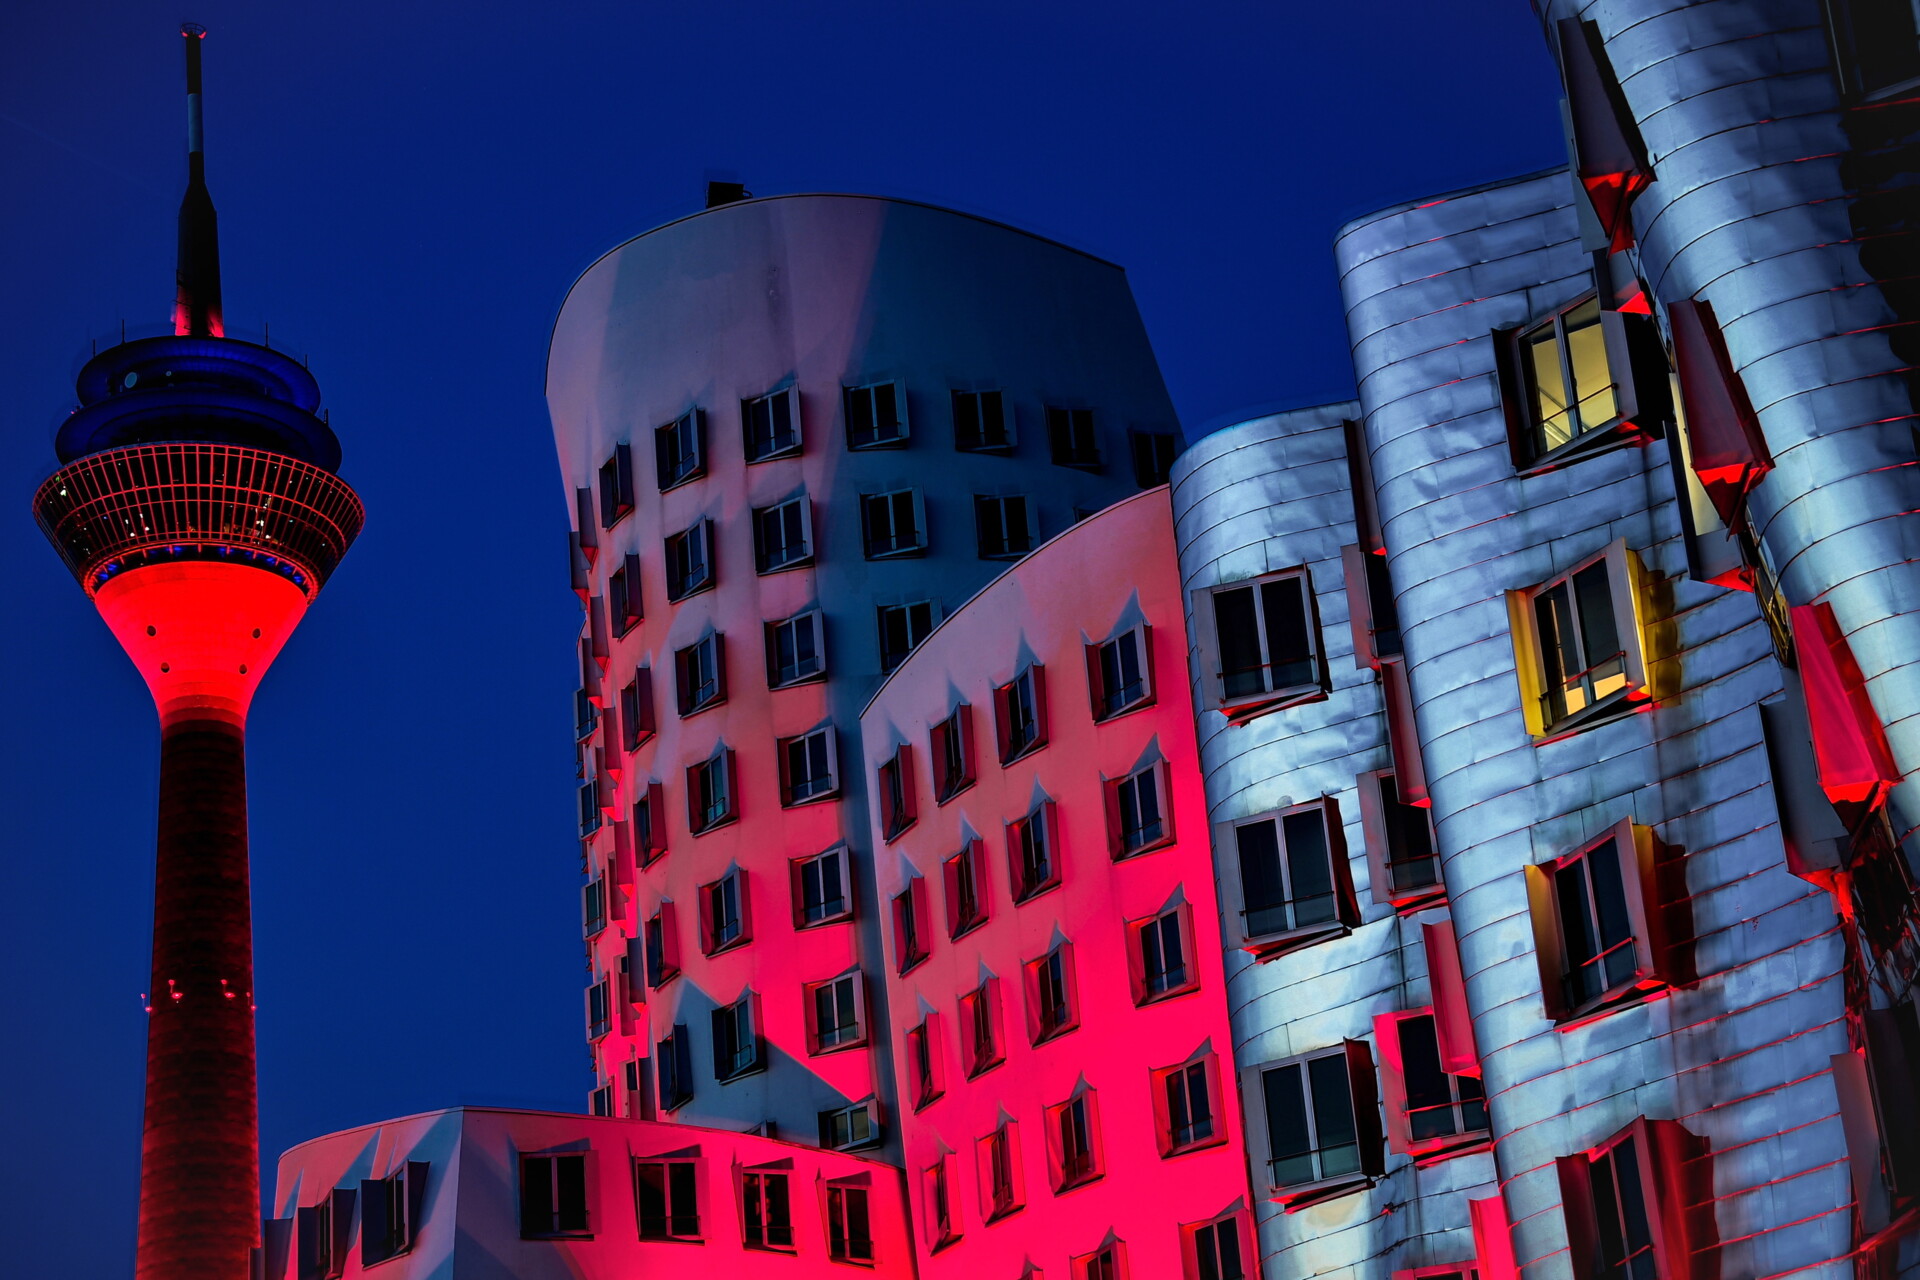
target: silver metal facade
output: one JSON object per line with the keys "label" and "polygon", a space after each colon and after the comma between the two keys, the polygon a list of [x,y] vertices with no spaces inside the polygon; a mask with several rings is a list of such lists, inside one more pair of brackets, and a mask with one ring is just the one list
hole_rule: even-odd
{"label": "silver metal facade", "polygon": [[[1782,677],[1753,596],[1689,580],[1667,442],[1615,449],[1538,474],[1516,475],[1496,375],[1493,330],[1533,320],[1591,288],[1567,173],[1553,172],[1386,211],[1348,225],[1336,244],[1373,472],[1400,614],[1436,829],[1496,1137],[1495,1158],[1518,1263],[1527,1278],[1574,1275],[1554,1159],[1590,1150],[1639,1117],[1680,1121],[1709,1148],[1719,1276],[1847,1275],[1852,1192],[1829,1055],[1848,1050],[1842,938],[1832,898],[1788,872],[1756,703],[1780,690]],[[1523,869],[1571,852],[1625,818],[1652,828],[1683,877],[1696,981],[1585,1023],[1558,1027],[1545,1013]],[[1623,537],[1652,574],[1651,619],[1674,689],[1649,710],[1536,746],[1523,721],[1517,660],[1504,593],[1546,582]]]}

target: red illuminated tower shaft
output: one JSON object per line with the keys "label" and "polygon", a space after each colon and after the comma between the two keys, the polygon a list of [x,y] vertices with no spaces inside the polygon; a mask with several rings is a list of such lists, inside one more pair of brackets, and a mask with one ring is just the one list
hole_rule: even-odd
{"label": "red illuminated tower shaft", "polygon": [[303,365],[271,349],[224,337],[214,209],[203,179],[199,43],[204,31],[188,24],[189,184],[180,212],[174,336],[130,341],[93,356],[78,375],[79,408],[62,425],[55,444],[63,466],[35,494],[35,516],[148,684],[161,724],[160,787],[137,1263],[139,1280],[246,1280],[260,1231],[245,725],[255,687],[362,526],[360,500],[337,475],[339,443],[317,414],[319,388]]}

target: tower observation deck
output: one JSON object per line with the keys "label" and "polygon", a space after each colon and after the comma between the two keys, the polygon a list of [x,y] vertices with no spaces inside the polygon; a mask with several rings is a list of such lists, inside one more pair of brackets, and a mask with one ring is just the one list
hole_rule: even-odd
{"label": "tower observation deck", "polygon": [[78,376],[79,407],[55,439],[61,465],[33,499],[36,518],[150,687],[161,721],[160,789],[137,1265],[140,1280],[243,1280],[259,1236],[258,1140],[244,747],[247,710],[258,683],[361,528],[364,513],[356,493],[336,475],[340,446],[318,411],[319,387],[304,367],[279,351],[224,336],[214,209],[204,181],[200,72],[201,28],[188,23],[185,36],[189,116],[189,184],[181,207],[174,335],[126,342],[93,356]]}

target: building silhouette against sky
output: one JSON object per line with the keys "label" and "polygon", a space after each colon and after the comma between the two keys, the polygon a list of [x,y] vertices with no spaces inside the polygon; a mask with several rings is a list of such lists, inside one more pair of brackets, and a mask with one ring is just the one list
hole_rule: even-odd
{"label": "building silhouette against sky", "polygon": [[187,1280],[244,1275],[259,1238],[259,1174],[244,742],[248,707],[260,680],[361,528],[362,504],[337,474],[340,446],[318,411],[319,387],[300,362],[272,349],[224,336],[214,208],[204,180],[199,29],[184,26],[189,114],[189,181],[180,216],[174,336],[127,341],[92,357],[77,377],[79,408],[62,424],[55,444],[62,467],[40,486],[33,503],[42,527],[146,681],[161,717],[161,765],[137,1271],[142,1280]]}

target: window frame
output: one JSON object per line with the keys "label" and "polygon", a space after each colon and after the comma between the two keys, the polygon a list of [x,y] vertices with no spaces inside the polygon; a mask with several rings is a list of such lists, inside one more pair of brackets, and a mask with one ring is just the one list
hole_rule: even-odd
{"label": "window frame", "polygon": [[[929,532],[923,494],[918,487],[909,486],[858,495],[864,559],[876,561],[924,557],[929,550]],[[912,542],[901,544],[898,532],[899,499],[904,497],[913,522]],[[874,531],[876,510],[884,510],[889,531],[886,546],[880,546]]]}
{"label": "window frame", "polygon": [[[1175,842],[1176,836],[1171,800],[1172,773],[1167,760],[1158,759],[1112,779],[1102,778],[1108,822],[1108,848],[1111,859],[1116,862],[1133,858],[1167,847]],[[1143,779],[1151,780],[1157,813],[1157,834],[1129,842],[1129,831],[1126,826],[1127,790],[1131,787],[1135,797],[1133,803],[1137,817],[1140,811],[1139,790]],[[1134,829],[1143,835],[1150,829],[1144,824]]]}
{"label": "window frame", "polygon": [[654,912],[644,921],[642,941],[646,965],[645,981],[649,990],[659,990],[681,973],[681,966],[673,900],[663,899],[658,903]]}
{"label": "window frame", "polygon": [[686,1023],[673,1023],[667,1034],[655,1043],[654,1061],[658,1111],[663,1113],[677,1110],[693,1100],[695,1091],[691,1062],[691,1043]]}
{"label": "window frame", "polygon": [[[689,1158],[632,1156],[630,1160],[630,1175],[634,1204],[637,1238],[642,1241],[704,1243],[705,1237],[701,1222],[700,1185],[704,1162],[697,1157]],[[660,1185],[665,1213],[658,1218],[664,1225],[662,1233],[649,1234],[647,1230],[648,1216],[643,1209],[642,1168],[658,1165],[661,1170]],[[692,1200],[691,1212],[676,1212],[675,1171],[676,1167],[688,1170],[685,1181]],[[680,1224],[691,1219],[691,1231],[680,1230]]]}
{"label": "window frame", "polygon": [[[778,459],[798,456],[804,451],[804,431],[798,385],[789,385],[783,388],[741,400],[742,442],[744,460],[748,465]],[[766,449],[756,449],[755,418],[756,406],[766,406],[769,428]],[[772,430],[777,415],[776,406],[782,403],[786,405],[791,439],[786,444],[780,444],[778,435]]]}
{"label": "window frame", "polygon": [[1080,1026],[1080,1002],[1072,944],[1063,938],[1041,955],[1022,964],[1025,994],[1029,1045],[1037,1047],[1059,1038]]}
{"label": "window frame", "polygon": [[[812,566],[816,557],[810,498],[803,492],[767,506],[751,508],[751,518],[754,540],[756,576],[767,576]],[[799,552],[775,561],[765,536],[766,532],[765,521],[790,509],[798,509]],[[786,533],[784,516],[782,516],[782,538]],[[786,550],[789,545],[783,542],[782,549]]]}
{"label": "window frame", "polygon": [[[1126,922],[1130,990],[1136,1007],[1159,1003],[1197,990],[1200,985],[1191,905],[1181,893],[1178,898],[1150,915]],[[1181,948],[1180,979],[1155,990],[1154,974],[1148,965],[1145,953],[1146,938],[1151,930],[1164,938],[1167,921],[1172,921],[1174,936]],[[1159,946],[1164,966],[1165,950],[1163,941]],[[1163,967],[1163,973],[1171,974],[1172,970]]]}
{"label": "window frame", "polygon": [[657,731],[650,666],[642,665],[635,668],[633,679],[623,686],[618,697],[622,749],[629,753],[636,751],[654,737]]}
{"label": "window frame", "polygon": [[[1046,665],[1033,661],[1019,670],[1011,679],[994,687],[993,694],[999,763],[1004,768],[1044,748],[1048,742],[1048,702],[1046,694]],[[1017,741],[1014,737],[1014,695],[1024,685],[1026,691],[1023,699],[1028,705],[1029,714],[1026,721],[1030,731],[1028,736]]]}
{"label": "window frame", "polygon": [[[697,837],[726,826],[739,818],[734,751],[723,747],[703,759],[686,766],[687,801],[689,833]],[[725,809],[716,809],[712,803],[703,803],[702,792],[707,788],[708,780],[717,777],[720,785],[714,789]]]}
{"label": "window frame", "polygon": [[[988,880],[984,841],[977,837],[965,842],[958,851],[942,860],[942,879],[945,896],[947,931],[949,941],[955,941],[985,924],[991,917],[991,886]],[[963,902],[971,906],[971,912],[961,911]]]}
{"label": "window frame", "polygon": [[[1381,1130],[1372,1056],[1367,1041],[1348,1039],[1330,1046],[1243,1068],[1241,1096],[1249,1100],[1248,1132],[1249,1160],[1256,1174],[1256,1187],[1265,1186],[1267,1196],[1289,1212],[1365,1189],[1384,1174],[1384,1135]],[[1309,1063],[1336,1058],[1343,1060],[1357,1151],[1355,1170],[1327,1174],[1319,1159],[1325,1147],[1312,1146],[1305,1154],[1313,1158],[1315,1178],[1282,1184],[1276,1183],[1265,1084],[1266,1073],[1298,1067],[1309,1140],[1317,1143],[1320,1117],[1316,1114]]]}
{"label": "window frame", "polygon": [[1048,404],[1044,410],[1050,461],[1055,465],[1096,473],[1103,469],[1104,451],[1101,447],[1099,423],[1093,408]]}
{"label": "window frame", "polygon": [[[706,425],[704,410],[694,406],[669,422],[654,428],[654,437],[657,487],[660,493],[665,493],[702,478],[707,474]],[[688,446],[685,452],[680,452],[683,442]]]}
{"label": "window frame", "polygon": [[[975,493],[973,497],[977,543],[977,559],[997,561],[1016,561],[1028,555],[1040,542],[1037,504],[1030,495],[1024,493],[992,495]],[[1024,518],[1024,544],[1016,548],[1007,504],[1018,502]],[[990,507],[995,512],[994,518],[999,531],[997,547],[989,542],[986,514]]]}
{"label": "window frame", "polygon": [[[710,957],[747,945],[752,941],[747,872],[736,864],[715,879],[698,886],[702,953]],[[723,923],[717,900],[723,900],[729,884],[732,888],[732,933],[724,938],[721,933]]]}
{"label": "window frame", "polygon": [[598,478],[600,527],[604,530],[611,530],[635,509],[636,494],[630,444],[624,442],[615,444],[613,454],[600,466]]}
{"label": "window frame", "polygon": [[[1649,580],[1639,556],[1619,537],[1600,551],[1582,559],[1563,572],[1530,587],[1506,592],[1520,697],[1520,707],[1528,733],[1538,747],[1632,713],[1658,701],[1663,691],[1651,683]],[[1565,586],[1571,607],[1573,577],[1603,562],[1606,567],[1608,594],[1616,640],[1621,646],[1623,685],[1550,722],[1544,705],[1550,684],[1537,619],[1537,599],[1557,587]],[[1596,663],[1573,674],[1584,678]]]}
{"label": "window frame", "polygon": [[[931,726],[929,740],[930,755],[934,770],[934,795],[936,806],[944,806],[973,786],[977,778],[972,706],[965,702],[956,704],[947,717]],[[958,765],[957,772],[948,772],[949,765]]]}
{"label": "window frame", "polygon": [[587,1038],[590,1044],[598,1042],[610,1034],[615,1023],[614,993],[611,975],[597,974],[584,990]]}
{"label": "window frame", "polygon": [[[1152,643],[1152,626],[1142,621],[1103,642],[1084,645],[1090,704],[1094,723],[1107,723],[1141,709],[1154,705],[1157,700]],[[1124,701],[1115,701],[1106,670],[1106,653],[1112,649],[1118,656],[1122,643],[1133,641],[1138,678],[1138,693]],[[1124,678],[1124,663],[1116,656],[1116,665],[1121,667]],[[1122,684],[1122,693],[1129,686]]]}
{"label": "window frame", "polygon": [[972,989],[961,994],[958,1001],[963,1075],[970,1082],[1006,1062],[1006,1047],[999,989],[1001,979],[990,975]]}
{"label": "window frame", "polygon": [[1859,68],[1860,55],[1855,51],[1859,45],[1867,43],[1854,29],[1854,0],[1823,0],[1822,6],[1836,76],[1849,102],[1872,103],[1897,99],[1920,87],[1920,55],[1913,55],[1913,76],[1870,87]]}
{"label": "window frame", "polygon": [[361,1263],[363,1268],[409,1253],[417,1242],[430,1167],[429,1162],[406,1160],[383,1178],[361,1180],[358,1197],[360,1211]]}
{"label": "window frame", "polygon": [[[1253,1269],[1248,1269],[1245,1242],[1251,1239],[1257,1242],[1257,1237],[1249,1228],[1244,1212],[1237,1206],[1228,1212],[1204,1221],[1181,1225],[1182,1260],[1185,1277],[1189,1280],[1246,1280],[1250,1275],[1258,1277],[1257,1259]],[[1223,1228],[1231,1228],[1234,1270],[1229,1271],[1221,1265],[1220,1237]],[[1201,1255],[1201,1238],[1204,1233],[1212,1253],[1212,1276],[1207,1275],[1207,1266]]]}
{"label": "window frame", "polygon": [[876,789],[879,827],[883,843],[892,844],[907,832],[917,821],[917,774],[914,768],[912,745],[900,742],[891,755],[876,768]]}
{"label": "window frame", "polygon": [[[954,448],[961,453],[1010,454],[1018,444],[1014,408],[1002,389],[995,388],[981,389],[953,388],[950,393],[954,425]],[[1000,406],[1001,434],[998,440],[991,440],[986,433],[988,396]],[[978,428],[977,433],[969,434],[962,424],[969,422]],[[963,406],[963,398],[971,401],[971,407]]]}
{"label": "window frame", "polygon": [[[1696,1273],[1691,1261],[1695,1250],[1688,1219],[1690,1208],[1712,1192],[1698,1183],[1705,1143],[1685,1130],[1679,1122],[1638,1116],[1611,1136],[1579,1153],[1554,1159],[1569,1241],[1568,1258],[1575,1280],[1598,1280],[1617,1272],[1596,1261],[1602,1247],[1600,1215],[1593,1194],[1594,1167],[1604,1160],[1618,1188],[1619,1152],[1630,1147],[1648,1238],[1660,1280],[1685,1280]],[[1630,1243],[1630,1224],[1616,1220],[1623,1229],[1622,1247]],[[1690,1178],[1688,1162],[1696,1164]],[[1619,1207],[1617,1192],[1611,1197]]]}
{"label": "window frame", "polygon": [[[1129,451],[1137,487],[1143,490],[1159,487],[1170,483],[1171,469],[1181,452],[1181,437],[1177,432],[1148,430],[1136,427],[1128,430]],[[1159,455],[1161,441],[1169,442],[1171,448],[1163,462]],[[1143,446],[1153,452],[1143,458]]]}
{"label": "window frame", "polygon": [[[1299,565],[1251,577],[1194,589],[1195,600],[1193,613],[1203,669],[1201,682],[1205,707],[1223,713],[1231,724],[1242,724],[1258,716],[1326,698],[1329,693],[1329,672],[1317,598],[1309,565]],[[1222,667],[1217,597],[1239,590],[1253,591],[1255,630],[1254,641],[1260,652],[1263,685],[1274,678],[1268,674],[1274,666],[1264,604],[1264,588],[1286,581],[1298,581],[1312,678],[1300,682],[1229,696]]]}
{"label": "window frame", "polygon": [[[1372,1018],[1389,1151],[1408,1156],[1418,1168],[1465,1154],[1491,1149],[1493,1141],[1489,1102],[1477,1075],[1446,1070],[1437,1008],[1428,1006],[1377,1014]],[[1437,1068],[1445,1079],[1451,1101],[1446,1105],[1453,1127],[1448,1133],[1419,1136],[1413,1132],[1413,1115],[1407,1078],[1405,1033],[1409,1025],[1423,1020],[1432,1023]],[[1476,1105],[1482,1125],[1470,1128]]]}
{"label": "window frame", "polygon": [[1003,1115],[999,1123],[976,1141],[976,1164],[979,1177],[979,1194],[983,1224],[992,1224],[1020,1211],[1027,1205],[1017,1122]]}
{"label": "window frame", "polygon": [[[769,690],[778,690],[824,681],[827,677],[827,662],[825,614],[818,606],[763,624],[763,636]],[[799,671],[789,677],[783,677],[779,659],[780,635],[783,629],[795,628],[805,620],[811,633],[814,653],[813,670]]]}
{"label": "window frame", "polygon": [[911,1108],[918,1113],[945,1094],[944,1045],[941,1016],[937,1011],[929,1010],[923,1014],[920,1022],[904,1033],[904,1055]]}
{"label": "window frame", "polygon": [[[850,868],[850,849],[842,841],[816,853],[791,859],[789,863],[794,929],[800,931],[849,921],[854,917],[855,907]],[[822,866],[832,859],[837,887],[837,896],[828,896],[824,875],[820,876],[822,913],[816,918],[809,918],[806,897],[807,868]],[[825,909],[836,900],[840,904],[839,908],[829,911]]]}
{"label": "window frame", "polygon": [[[1083,1082],[1064,1101],[1045,1106],[1043,1110],[1048,1150],[1049,1183],[1056,1196],[1102,1180],[1107,1171],[1103,1148],[1097,1091]],[[1075,1116],[1074,1127],[1079,1130],[1079,1140],[1083,1145],[1070,1152],[1067,1143],[1068,1119]]]}
{"label": "window frame", "polygon": [[[825,1216],[829,1261],[871,1268],[875,1262],[875,1252],[872,1238],[870,1189],[863,1185],[853,1185],[848,1179],[828,1180],[824,1189],[826,1204]],[[867,1224],[865,1237],[856,1237],[853,1232],[852,1197],[858,1195],[861,1206],[859,1215]],[[856,1240],[865,1245],[864,1253],[855,1254],[854,1247]],[[840,1244],[836,1250],[836,1237]]]}
{"label": "window frame", "polygon": [[[1236,924],[1229,929],[1229,941],[1259,960],[1265,960],[1351,932],[1361,922],[1338,800],[1330,795],[1299,804],[1220,822],[1216,828],[1217,846],[1232,853],[1222,861],[1222,888],[1230,888],[1230,900],[1241,901]],[[1274,824],[1278,869],[1283,890],[1292,893],[1292,869],[1288,860],[1284,818],[1310,811],[1320,812],[1326,843],[1334,914],[1331,920],[1289,925],[1288,929],[1252,932],[1247,919],[1254,909],[1246,906],[1246,887],[1239,846],[1239,829],[1265,822]],[[1289,896],[1280,900],[1290,922],[1297,918],[1292,906],[1299,900]]]}
{"label": "window frame", "polygon": [[[743,1249],[753,1252],[770,1252],[790,1255],[799,1252],[793,1218],[792,1169],[749,1166],[739,1169],[738,1188],[740,1199]],[[784,1206],[784,1227],[773,1225],[772,1200],[767,1191],[776,1179],[782,1190],[779,1200]],[[759,1242],[755,1243],[754,1210],[757,1202],[759,1212]],[[785,1243],[775,1243],[772,1236],[782,1229],[785,1234]]]}
{"label": "window frame", "polygon": [[[795,735],[775,739],[779,774],[781,807],[788,809],[803,807],[837,798],[842,793],[836,727],[828,723]],[[793,756],[796,751],[804,753],[807,769],[812,770],[815,740],[824,742],[825,773],[821,775],[808,774],[804,782],[798,777]],[[801,786],[812,788],[802,794]]]}
{"label": "window frame", "polygon": [[[518,1163],[519,1181],[519,1238],[525,1240],[590,1240],[595,1236],[593,1217],[595,1163],[590,1149],[583,1151],[520,1152]],[[560,1161],[580,1161],[580,1225],[572,1228],[564,1225],[565,1213],[561,1206]],[[548,1182],[549,1222],[546,1230],[533,1230],[527,1220],[530,1208],[526,1190],[536,1175],[530,1167],[537,1164],[547,1166],[539,1174]]]}
{"label": "window frame", "polygon": [[[1657,850],[1652,830],[1624,817],[1593,839],[1545,862],[1527,866],[1524,872],[1545,1014],[1560,1030],[1568,1030],[1625,1006],[1641,1002],[1670,990],[1680,976],[1670,964],[1663,911],[1658,910]],[[1584,865],[1585,904],[1597,922],[1591,855],[1603,846],[1613,845],[1632,949],[1633,969],[1629,976],[1582,1000],[1571,1001],[1564,984],[1570,979],[1566,926],[1559,909],[1558,876],[1577,864]],[[1618,941],[1584,962],[1593,963],[1623,945]]]}
{"label": "window frame", "polygon": [[[1410,915],[1442,904],[1448,899],[1439,847],[1431,818],[1431,809],[1399,800],[1396,770],[1389,768],[1359,773],[1356,782],[1364,842],[1368,861],[1370,898],[1377,904],[1390,905],[1399,915]],[[1395,834],[1401,823],[1416,817],[1426,834],[1429,853],[1421,857],[1395,859]],[[1400,887],[1394,883],[1396,866],[1430,861],[1435,876],[1431,882]],[[1391,800],[1386,793],[1389,787],[1394,788]]]}
{"label": "window frame", "polygon": [[[906,384],[900,379],[877,379],[843,385],[841,396],[846,445],[849,452],[906,447],[911,437],[909,405]],[[879,435],[880,398],[876,393],[882,388],[890,389],[894,407],[894,435]],[[862,430],[873,432],[872,438],[862,439],[856,431],[856,407],[862,393],[866,394],[868,405]]]}
{"label": "window frame", "polygon": [[664,828],[665,808],[663,789],[659,782],[650,780],[642,784],[630,810],[633,835],[634,856],[641,868],[649,867],[668,851]]}
{"label": "window frame", "polygon": [[[667,598],[670,603],[677,603],[716,588],[717,572],[712,518],[703,518],[664,539],[664,553],[667,565]],[[676,558],[693,563],[693,557],[680,549],[697,545],[702,574],[697,578],[679,576]]]}
{"label": "window frame", "polygon": [[[722,1084],[767,1070],[766,1040],[759,995],[748,987],[734,1001],[714,1006],[710,1015],[714,1079]],[[739,1042],[739,1021],[743,1015],[746,1021],[746,1041]],[[732,1041],[733,1054],[723,1057],[723,1050]]]}
{"label": "window frame", "polygon": [[930,1254],[936,1254],[950,1247],[962,1238],[963,1232],[956,1172],[957,1161],[951,1151],[937,1155],[933,1162],[922,1169],[921,1176],[927,1249]]}
{"label": "window frame", "polygon": [[[809,1057],[817,1057],[865,1047],[871,1040],[872,1023],[864,972],[856,966],[830,978],[803,984]],[[851,1025],[851,1034],[828,1043],[826,1039],[828,1032],[819,1015],[820,992],[833,991],[836,1019],[839,1013],[839,987],[847,984],[852,1020],[850,1024],[834,1023],[833,1034],[840,1035]]]}
{"label": "window frame", "polygon": [[[1061,886],[1063,878],[1062,853],[1058,827],[1058,806],[1052,799],[1043,799],[1025,814],[1005,823],[1005,835],[1010,887],[1015,905],[1022,905]],[[1031,865],[1030,851],[1036,847],[1045,860],[1043,868]]]}
{"label": "window frame", "polygon": [[[879,1145],[883,1140],[882,1126],[876,1099],[870,1097],[818,1114],[820,1145],[824,1150],[843,1151],[855,1151]],[[846,1142],[836,1142],[832,1136],[832,1122],[843,1117],[849,1120]],[[863,1118],[868,1130],[864,1137],[855,1137],[851,1120],[856,1116]]]}
{"label": "window frame", "polygon": [[[940,624],[934,600],[922,599],[897,604],[876,606],[876,620],[879,643],[878,650],[883,675],[889,674],[907,660]],[[887,647],[887,623],[890,613],[903,616],[909,641],[908,647],[896,653]],[[927,614],[926,632],[917,638],[913,637],[913,610],[924,606]]]}
{"label": "window frame", "polygon": [[892,897],[896,974],[903,976],[928,958],[931,954],[932,932],[930,892],[926,878],[916,875],[908,878],[903,889]]}
{"label": "window frame", "polygon": [[623,638],[644,620],[644,609],[641,586],[641,557],[636,552],[623,554],[621,566],[610,573],[607,592],[608,612],[614,638]]}
{"label": "window frame", "polygon": [[[1162,1159],[1171,1159],[1193,1152],[1210,1149],[1227,1143],[1230,1136],[1226,1107],[1229,1102],[1225,1095],[1218,1055],[1203,1046],[1181,1062],[1149,1071],[1157,1150]],[[1182,1142],[1172,1103],[1172,1086],[1177,1080],[1181,1086],[1188,1115],[1187,1127],[1196,1131]],[[1206,1133],[1200,1133],[1192,1117],[1193,1073],[1198,1070],[1201,1094],[1208,1108]]]}

